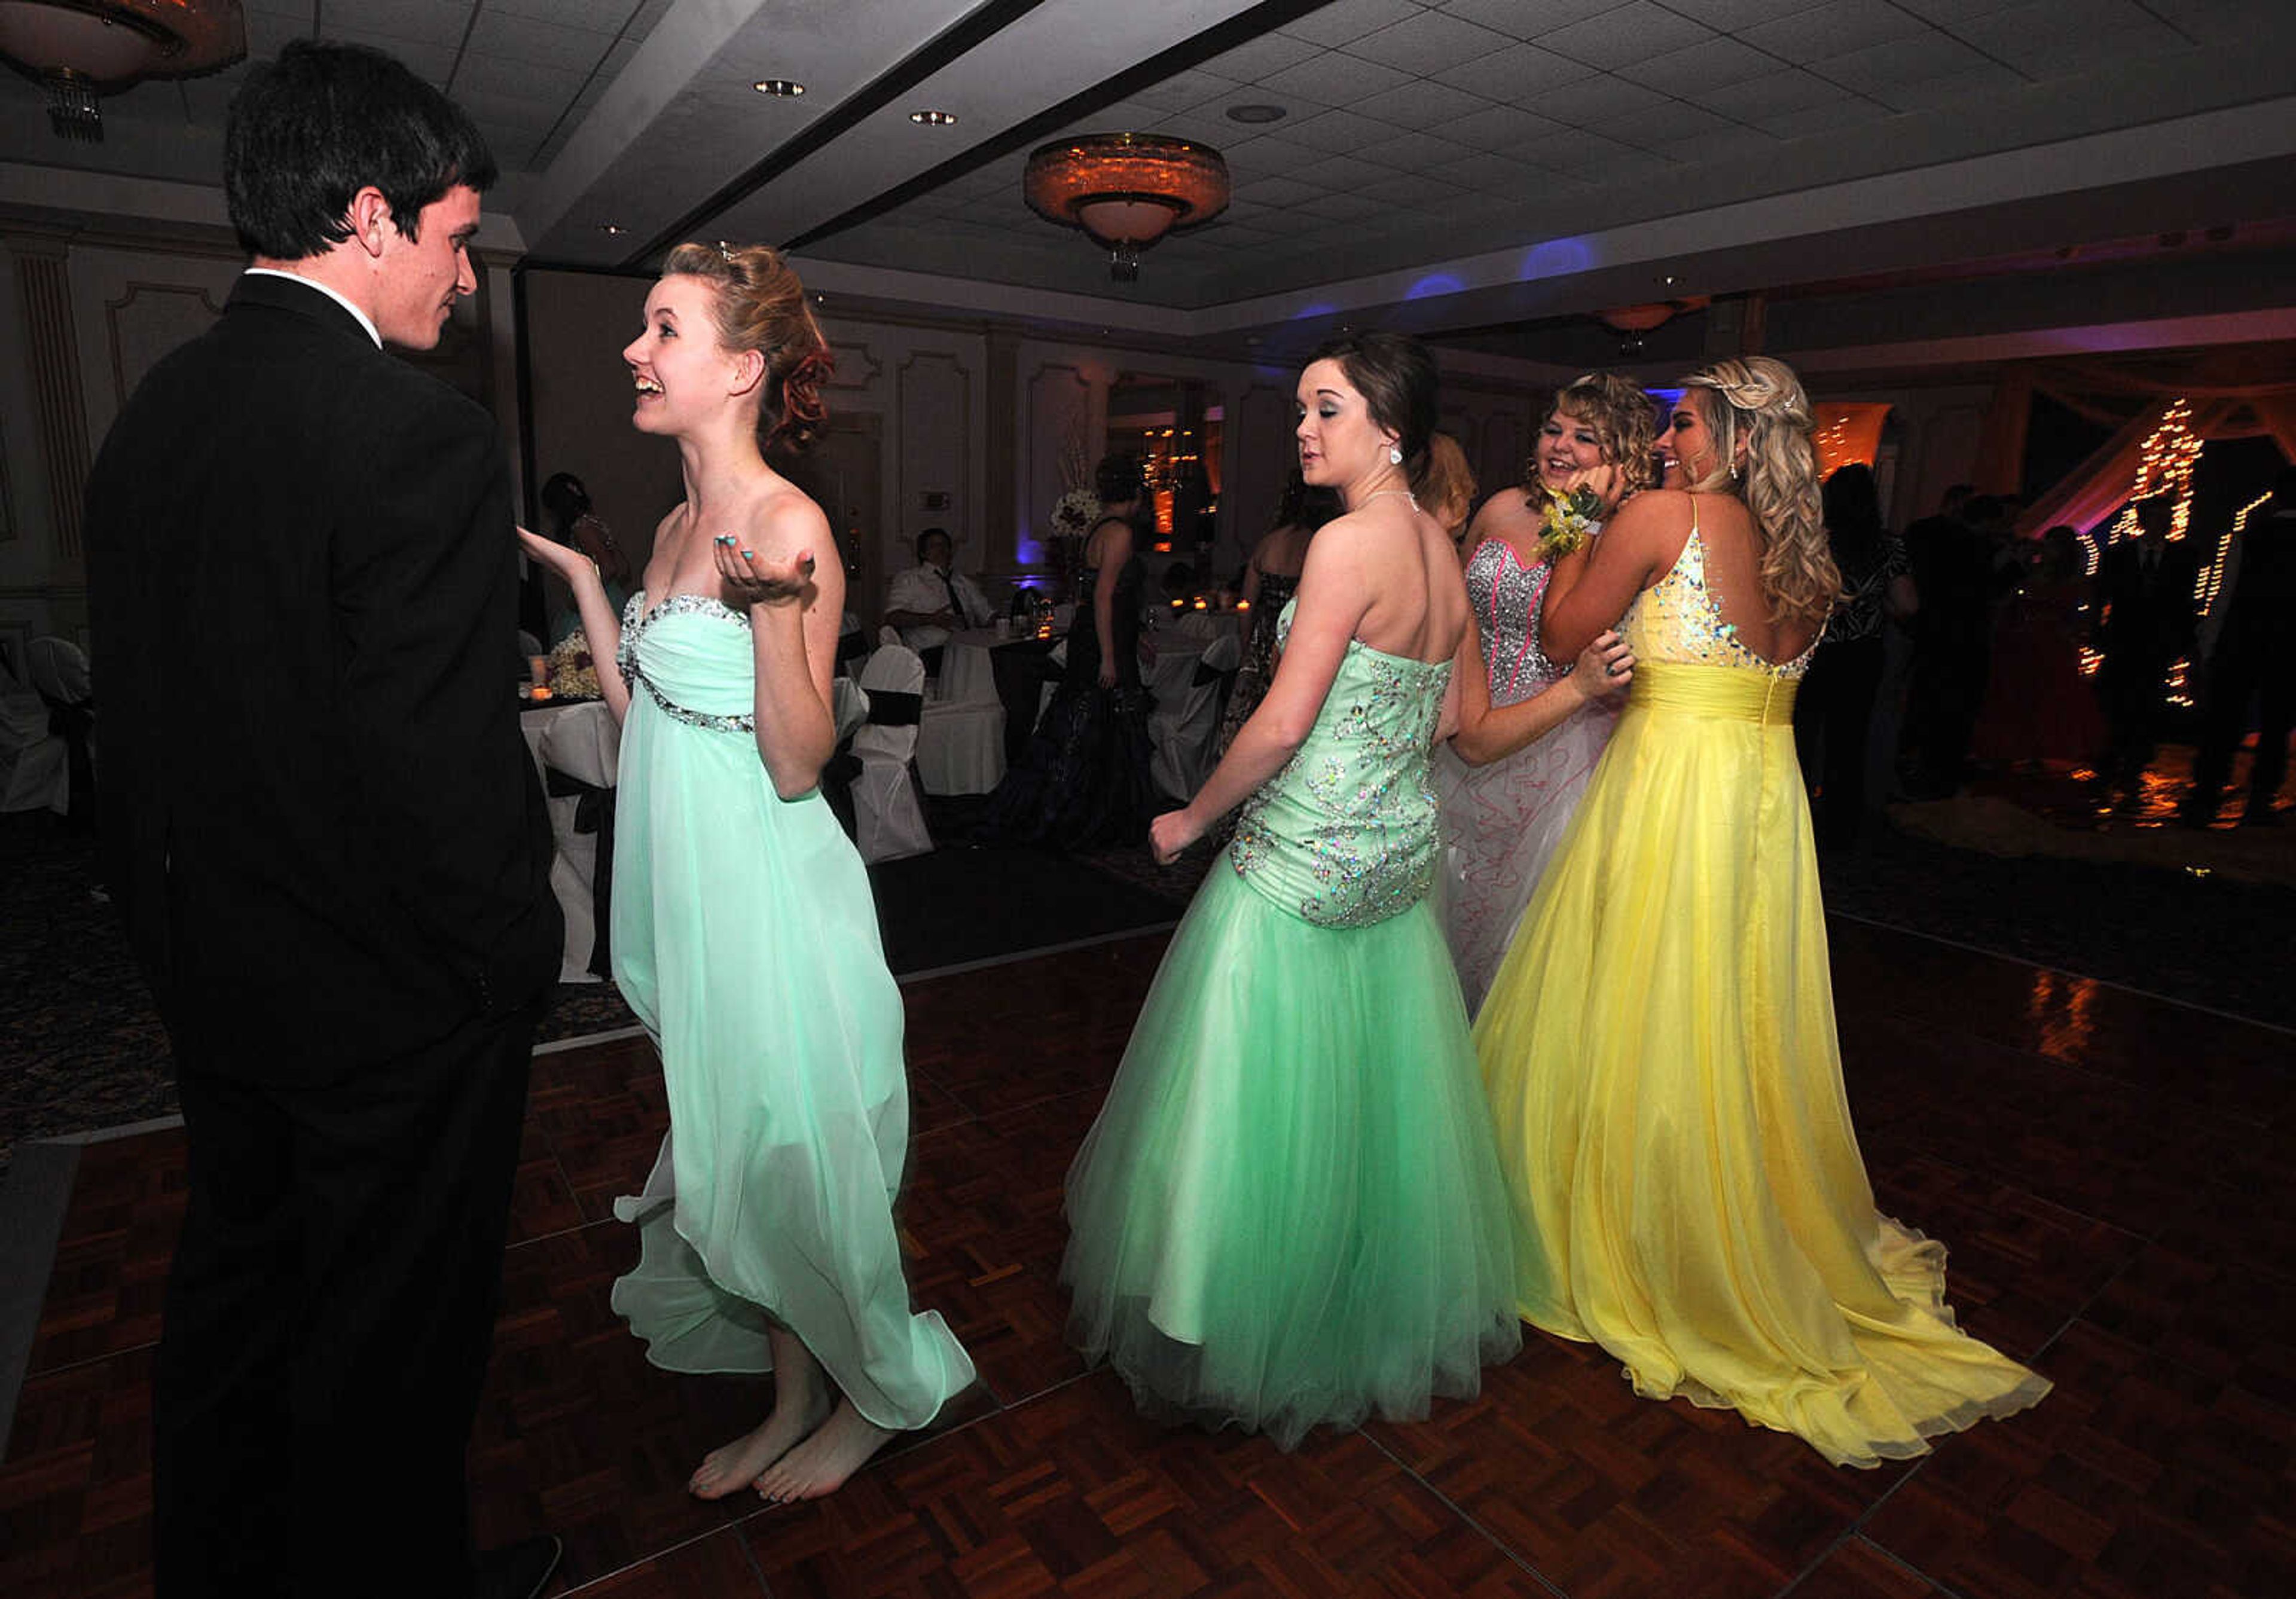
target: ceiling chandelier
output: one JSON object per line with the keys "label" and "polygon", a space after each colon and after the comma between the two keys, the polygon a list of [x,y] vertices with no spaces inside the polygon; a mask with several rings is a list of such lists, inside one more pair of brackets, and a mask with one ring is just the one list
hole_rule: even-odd
{"label": "ceiling chandelier", "polygon": [[1169,231],[1206,222],[1226,209],[1231,194],[1227,168],[1218,150],[1178,137],[1134,133],[1088,134],[1045,144],[1031,153],[1023,178],[1024,196],[1031,208],[1051,221],[1080,228],[1111,252],[1111,275],[1117,282],[1137,281],[1140,253]]}
{"label": "ceiling chandelier", "polygon": [[127,87],[146,78],[182,78],[216,70],[246,55],[245,24],[240,0],[0,0],[0,55],[45,87],[52,128],[59,136],[99,142],[103,135],[97,95]]}

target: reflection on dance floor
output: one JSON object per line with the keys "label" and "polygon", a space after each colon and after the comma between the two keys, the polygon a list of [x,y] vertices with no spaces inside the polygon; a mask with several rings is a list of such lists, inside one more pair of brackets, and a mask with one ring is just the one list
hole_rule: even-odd
{"label": "reflection on dance floor", "polygon": [[[666,1121],[659,1069],[642,1038],[586,1045],[537,1057],[494,1366],[471,1458],[483,1544],[554,1529],[569,1545],[558,1590],[616,1595],[1330,1594],[1808,1596],[2268,1595],[2296,1591],[2288,1467],[2296,1415],[2283,1343],[2296,1291],[2283,1238],[2296,1185],[2282,1151],[2296,1102],[2289,1035],[2026,964],[1837,918],[1830,930],[1849,1084],[1882,1209],[1949,1242],[1952,1297],[1968,1327],[2057,1382],[2038,1409],[1942,1441],[1928,1459],[1867,1472],[1830,1469],[1798,1439],[1750,1430],[1735,1415],[1637,1400],[1600,1354],[1534,1335],[1473,1403],[1440,1403],[1426,1422],[1317,1436],[1289,1456],[1254,1438],[1164,1431],[1138,1418],[1120,1382],[1083,1370],[1062,1343],[1061,1181],[1114,1068],[1164,941],[1148,935],[906,988],[916,1137],[899,1219],[918,1300],[947,1314],[985,1378],[939,1427],[882,1456],[832,1499],[771,1510],[745,1496],[708,1505],[683,1492],[693,1460],[761,1404],[755,1386],[655,1372],[606,1301],[636,1243],[607,1207],[643,1180]],[[0,1485],[0,1589],[21,1597],[147,1593],[149,1381],[164,1265],[180,1215],[182,1143],[170,1130],[84,1149]]]}

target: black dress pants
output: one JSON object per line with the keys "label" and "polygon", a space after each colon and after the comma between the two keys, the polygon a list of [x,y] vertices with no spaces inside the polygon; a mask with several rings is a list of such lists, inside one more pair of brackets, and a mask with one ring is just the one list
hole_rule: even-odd
{"label": "black dress pants", "polygon": [[1865,817],[1866,750],[1873,713],[1884,665],[1884,641],[1878,633],[1871,637],[1819,644],[1798,692],[1793,721],[1805,782],[1814,791],[1813,821],[1817,844],[1827,849],[1855,844]]}
{"label": "black dress pants", "polygon": [[155,1381],[155,1578],[160,1599],[193,1595],[465,1595],[472,1578],[464,1456],[491,1341],[537,1010],[471,1023],[422,1052],[320,1086],[258,1086],[182,1059],[180,1089],[190,1152],[186,1218],[168,1279]]}
{"label": "black dress pants", "polygon": [[2268,811],[2286,773],[2292,726],[2296,726],[2296,645],[2281,628],[2267,625],[2263,616],[2235,615],[2226,628],[2208,672],[2202,731],[2194,765],[2194,808],[2212,813],[2227,777],[2253,701],[2258,709],[2259,749],[2251,769],[2248,809],[2259,813]]}

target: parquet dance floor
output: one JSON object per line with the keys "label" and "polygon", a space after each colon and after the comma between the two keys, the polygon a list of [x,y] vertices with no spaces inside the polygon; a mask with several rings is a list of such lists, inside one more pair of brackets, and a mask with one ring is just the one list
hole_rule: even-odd
{"label": "parquet dance floor", "polygon": [[[636,1252],[608,1207],[644,1179],[666,1120],[659,1070],[642,1038],[537,1057],[495,1360],[472,1457],[482,1542],[555,1529],[569,1547],[557,1590],[600,1596],[1375,1595],[1839,1598],[2296,1595],[2296,1263],[2286,1245],[2296,1180],[2285,1147],[2296,1098],[2296,1037],[2137,994],[1838,919],[1832,947],[1850,1093],[1882,1208],[1949,1243],[1952,1294],[1966,1326],[2053,1377],[2057,1391],[2031,1413],[1947,1439],[1925,1460],[1866,1473],[1830,1468],[1803,1445],[1724,1414],[1638,1400],[1603,1357],[1534,1334],[1473,1403],[1441,1403],[1427,1421],[1317,1436],[1289,1456],[1254,1438],[1165,1431],[1137,1418],[1119,1381],[1084,1371],[1062,1342],[1061,1181],[1111,1076],[1164,941],[1152,935],[907,986],[915,1139],[901,1215],[917,1300],[947,1314],[985,1380],[938,1430],[877,1460],[835,1497],[802,1507],[693,1501],[681,1486],[701,1455],[763,1414],[760,1385],[659,1374],[608,1308],[608,1288]],[[181,1208],[181,1135],[168,1130],[84,1149],[0,1482],[0,1591],[18,1598],[147,1593],[149,1376],[166,1260]]]}

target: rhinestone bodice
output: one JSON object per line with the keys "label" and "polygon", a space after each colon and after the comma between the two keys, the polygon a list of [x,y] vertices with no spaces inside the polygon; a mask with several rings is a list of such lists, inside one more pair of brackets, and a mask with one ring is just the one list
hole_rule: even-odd
{"label": "rhinestone bodice", "polygon": [[1465,570],[1465,581],[1488,671],[1489,702],[1494,706],[1510,705],[1533,697],[1565,674],[1544,652],[1539,624],[1552,563],[1541,561],[1526,565],[1504,539],[1488,538],[1477,549]]}
{"label": "rhinestone bodice", "polygon": [[649,612],[642,590],[631,596],[624,610],[616,662],[636,701],[639,691],[667,716],[691,726],[741,734],[754,733],[755,670],[749,618],[710,595],[674,594]]}
{"label": "rhinestone bodice", "polygon": [[1693,496],[1693,524],[1680,554],[1663,579],[1635,597],[1618,629],[1638,661],[1684,663],[1740,668],[1797,681],[1807,672],[1815,642],[1792,660],[1774,663],[1747,647],[1725,619],[1708,577],[1705,548],[1696,523],[1696,496]]}
{"label": "rhinestone bodice", "polygon": [[[1450,661],[1425,662],[1378,651],[1351,640],[1310,734],[1283,768],[1246,801],[1228,857],[1235,871],[1269,899],[1308,922],[1325,926],[1367,926],[1409,909],[1429,892],[1438,856],[1437,802],[1429,783],[1432,743],[1450,671]],[[1293,608],[1287,604],[1277,624],[1277,647],[1287,638]]]}

